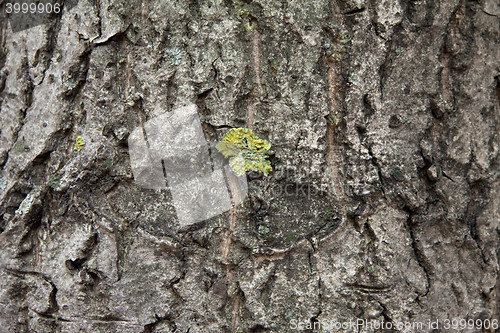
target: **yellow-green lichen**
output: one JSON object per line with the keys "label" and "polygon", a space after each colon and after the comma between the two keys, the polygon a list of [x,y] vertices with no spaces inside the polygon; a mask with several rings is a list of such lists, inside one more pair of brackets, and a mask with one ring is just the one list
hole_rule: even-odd
{"label": "yellow-green lichen", "polygon": [[269,142],[252,135],[252,131],[250,129],[242,128],[234,128],[225,134],[222,140],[216,146],[217,150],[223,154],[227,158],[229,158],[229,166],[239,175],[243,175],[247,171],[259,171],[267,176],[272,169],[267,153],[271,146]]}
{"label": "yellow-green lichen", "polygon": [[85,144],[80,135],[78,135],[76,139],[76,141],[74,147],[76,150],[80,151],[82,149]]}

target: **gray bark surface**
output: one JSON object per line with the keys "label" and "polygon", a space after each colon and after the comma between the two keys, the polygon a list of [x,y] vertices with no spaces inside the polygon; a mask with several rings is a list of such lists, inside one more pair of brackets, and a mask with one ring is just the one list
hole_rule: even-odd
{"label": "gray bark surface", "polygon": [[[389,323],[424,322],[424,329],[400,328],[400,332],[429,332],[428,320],[463,319],[500,320],[500,195],[499,191],[500,51],[500,6],[497,0],[398,1],[344,0],[283,1],[267,0],[138,1],[82,0],[49,23],[13,34],[4,11],[0,16],[0,332],[292,332],[294,323],[303,323],[302,331],[317,331],[303,325],[363,319]],[[196,104],[207,140],[219,141],[229,128],[246,127],[271,143],[270,157],[273,169],[269,176],[248,172],[249,196],[233,210],[188,228],[179,227],[170,192],[143,189],[134,182],[127,144],[128,135],[145,122],[184,104]],[[79,135],[85,144],[80,151],[73,148]],[[361,326],[357,332],[383,331]],[[494,332],[475,328],[469,332]]]}

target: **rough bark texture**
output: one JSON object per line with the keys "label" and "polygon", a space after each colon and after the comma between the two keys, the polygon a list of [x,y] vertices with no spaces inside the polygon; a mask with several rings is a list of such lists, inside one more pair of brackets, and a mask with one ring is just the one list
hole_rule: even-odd
{"label": "rough bark texture", "polygon": [[[49,24],[12,34],[4,12],[1,17],[0,82],[0,328],[5,332],[292,332],[291,321],[306,323],[358,320],[425,322],[432,319],[500,319],[499,134],[500,7],[497,0],[399,1],[395,0],[293,1],[258,0],[148,1],[83,0]],[[273,171],[268,177],[248,173],[249,195],[240,207],[187,229],[179,228],[169,192],[142,189],[133,182],[126,140],[132,129],[172,108],[195,102],[208,140],[219,140],[231,127],[247,127],[270,142]],[[80,151],[73,149],[78,134],[85,144]],[[361,326],[359,332],[374,331]]]}

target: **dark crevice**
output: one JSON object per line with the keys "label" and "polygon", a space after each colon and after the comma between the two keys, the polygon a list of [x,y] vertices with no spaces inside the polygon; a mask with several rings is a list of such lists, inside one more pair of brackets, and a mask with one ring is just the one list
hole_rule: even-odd
{"label": "dark crevice", "polygon": [[82,250],[83,254],[81,257],[74,260],[69,259],[65,261],[65,263],[66,267],[70,270],[78,270],[82,269],[84,264],[91,256],[92,252],[96,249],[98,242],[99,241],[97,232],[95,232],[92,236],[87,239],[84,244]]}
{"label": "dark crevice", "polygon": [[[381,302],[378,302],[378,303],[382,308],[382,314],[384,318],[384,321],[387,322],[393,323],[392,327],[395,327],[394,321],[390,315],[390,313],[387,308],[385,304]],[[389,330],[384,331],[388,333],[391,331]]]}
{"label": "dark crevice", "polygon": [[5,48],[8,25],[7,14],[3,10],[0,14],[1,18],[0,22],[2,22],[0,28],[0,71],[5,65],[6,61],[6,57],[7,55],[5,51],[7,49]]}
{"label": "dark crevice", "polygon": [[65,265],[68,270],[79,270],[82,266],[83,264],[86,260],[86,258],[81,258],[83,259],[77,259],[73,260],[69,259],[65,261]]}
{"label": "dark crevice", "polygon": [[386,51],[384,55],[384,60],[379,67],[378,71],[379,81],[379,85],[380,99],[383,100],[384,94],[384,89],[385,83],[392,71],[391,67],[393,59],[395,55],[395,51],[394,46],[396,41],[402,39],[398,36],[405,30],[400,23],[394,27],[394,31],[391,37],[391,39],[385,42],[386,47]]}
{"label": "dark crevice", "polygon": [[347,219],[351,224],[356,231],[361,234],[361,226],[358,220],[359,220],[359,217],[363,210],[361,207],[365,207],[364,203],[362,203],[359,207],[361,208],[359,208],[352,212],[348,212],[347,215]]}
{"label": "dark crevice", "polygon": [[444,170],[442,170],[441,173],[443,176],[453,182],[455,182],[455,180],[451,178],[451,177],[446,174]]}
{"label": "dark crevice", "polygon": [[[57,316],[53,314],[48,314],[43,312],[39,312],[31,308],[29,309],[39,316],[45,319],[53,321],[70,322],[72,322],[72,320],[66,319],[59,316]],[[34,330],[33,332],[35,332]]]}
{"label": "dark crevice", "polygon": [[38,232],[41,227],[41,222],[43,211],[42,203],[44,200],[46,192],[42,192],[35,198],[33,198],[33,202],[31,207],[28,212],[23,213],[22,218],[25,221],[26,225],[24,232],[20,238],[18,243],[19,255],[24,255],[32,252],[38,241]]}
{"label": "dark crevice", "polygon": [[[323,217],[324,221],[322,224],[316,227],[314,232],[307,235],[305,236],[308,237],[316,236],[318,240],[324,239],[330,235],[338,228],[342,221],[343,220],[339,217],[333,216],[333,213],[331,217],[327,215]],[[311,244],[315,250],[314,246],[314,242],[311,242]]]}
{"label": "dark crevice", "polygon": [[214,125],[210,124],[209,126],[215,129],[228,129],[228,130],[233,128],[232,126],[226,125]]}
{"label": "dark crevice", "polygon": [[310,318],[310,327],[313,329],[308,329],[304,332],[309,332],[311,333],[316,331],[321,328],[321,324],[319,320],[318,319],[321,314],[322,314],[322,310],[320,308],[317,313]]}
{"label": "dark crevice", "polygon": [[344,12],[344,15],[348,16],[350,15],[354,15],[365,12],[366,11],[366,7],[361,7],[363,8],[358,8],[350,10],[346,12]]}
{"label": "dark crevice", "polygon": [[377,172],[378,177],[380,184],[380,188],[382,192],[384,197],[386,196],[385,189],[384,190],[385,184],[382,174],[381,167],[377,159],[374,155],[372,151],[372,146],[368,144],[367,149],[369,154],[371,158],[371,161]]}
{"label": "dark crevice", "polygon": [[101,11],[100,0],[93,0],[92,2],[96,7],[96,14],[98,18],[97,26],[98,30],[98,36],[94,39],[98,39],[102,37],[102,20]]}
{"label": "dark crevice", "polygon": [[372,26],[377,37],[381,37],[380,34],[379,28],[377,26],[377,21],[376,23],[377,15],[375,7],[375,1],[377,0],[368,0],[366,6],[367,4],[369,14],[370,22]]}
{"label": "dark crevice", "polygon": [[[321,277],[317,278],[318,285],[317,283],[318,297],[318,308],[316,312],[310,319],[310,323],[311,327],[315,328],[316,326],[321,327],[320,323],[318,319],[321,315],[323,311],[322,310],[322,300],[321,281]],[[313,248],[313,252],[309,252],[308,255],[308,261],[310,269],[311,274],[316,274],[316,270],[313,267],[312,255],[315,250],[314,246],[314,242],[310,241],[310,243]],[[308,331],[312,332],[315,330],[310,330]]]}
{"label": "dark crevice", "polygon": [[406,4],[405,12],[405,16],[411,24],[415,25],[415,29],[427,28],[432,26],[434,21],[434,16],[436,13],[436,2],[433,0],[422,0],[420,1],[413,1],[403,2],[403,4]]}
{"label": "dark crevice", "polygon": [[408,215],[407,222],[407,226],[410,236],[412,243],[411,245],[417,262],[424,272],[427,280],[426,290],[424,293],[417,296],[417,301],[422,297],[427,296],[431,288],[431,277],[433,274],[433,270],[431,265],[424,253],[424,251],[419,239],[416,238],[415,231],[415,225],[413,219],[413,212],[408,207],[404,207],[404,209]]}
{"label": "dark crevice", "polygon": [[143,333],[154,333],[156,329],[156,327],[162,323],[167,322],[168,322],[169,328],[169,332],[175,332],[177,328],[174,322],[173,322],[170,314],[167,314],[163,316],[159,316],[155,313],[155,318],[156,320],[152,323],[145,325],[144,328]]}
{"label": "dark crevice", "polygon": [[53,282],[50,282],[52,289],[49,296],[50,307],[49,308],[46,312],[46,314],[51,314],[55,313],[59,311],[59,307],[57,301],[57,294],[58,290],[56,286]]}
{"label": "dark crevice", "polygon": [[373,98],[370,94],[365,94],[363,97],[363,104],[364,108],[363,111],[365,115],[366,118],[368,118],[374,114],[376,113],[376,109],[375,104]]}
{"label": "dark crevice", "polygon": [[451,285],[451,289],[456,299],[457,303],[457,304],[459,307],[463,306],[463,301],[464,299],[463,294],[455,284],[455,283],[452,282]]}
{"label": "dark crevice", "polygon": [[86,50],[80,55],[78,64],[69,69],[69,76],[63,84],[70,81],[76,81],[75,86],[67,89],[64,92],[65,97],[70,98],[74,98],[81,90],[87,81],[87,76],[89,71],[90,63],[90,57],[92,53],[92,47],[87,46]]}
{"label": "dark crevice", "polygon": [[59,33],[62,26],[61,24],[61,20],[55,20],[53,24],[50,27],[47,32],[47,36],[48,42],[35,54],[35,58],[34,65],[41,61],[43,62],[44,70],[43,68],[42,79],[40,83],[41,85],[44,81],[46,72],[49,68],[53,57],[57,41],[57,37]]}
{"label": "dark crevice", "polygon": [[394,289],[395,285],[393,284],[389,285],[385,284],[371,284],[359,283],[355,282],[357,283],[349,283],[345,284],[345,286],[351,289],[355,289],[360,292],[369,294],[376,293],[385,293],[389,292]]}
{"label": "dark crevice", "polygon": [[[0,94],[4,91],[6,83],[7,76],[9,75],[8,70],[1,70],[0,73]],[[0,95],[0,107],[1,107],[3,99],[2,95],[1,97]]]}
{"label": "dark crevice", "polygon": [[45,317],[54,318],[53,315],[60,310],[57,301],[57,294],[58,290],[55,284],[49,276],[37,271],[26,271],[22,270],[3,267],[3,270],[11,275],[23,278],[27,275],[34,276],[42,279],[52,287],[51,291],[49,295],[49,305],[48,309],[42,312],[38,312],[31,309],[40,316]]}
{"label": "dark crevice", "polygon": [[28,109],[32,106],[33,98],[34,86],[29,73],[29,66],[27,53],[26,52],[22,67],[24,76],[27,83],[24,90],[24,106],[21,110],[21,115],[19,124],[14,130],[12,136],[13,137],[12,141],[12,145],[9,150],[12,150],[16,144],[19,138],[19,134],[24,126],[24,124],[27,114]]}
{"label": "dark crevice", "polygon": [[490,190],[488,184],[484,181],[478,181],[470,185],[471,194],[470,195],[470,199],[467,205],[466,214],[465,212],[464,220],[468,227],[471,238],[475,241],[477,247],[480,253],[480,255],[484,264],[487,265],[486,257],[482,248],[480,244],[481,240],[477,228],[477,219],[485,208],[489,202],[487,199]]}
{"label": "dark crevice", "polygon": [[390,52],[388,51],[387,50],[384,62],[380,65],[379,70],[378,68],[379,84],[380,100],[384,100],[384,87],[388,71],[387,67],[389,66],[388,62],[388,58],[387,54]]}
{"label": "dark crevice", "polygon": [[92,48],[97,47],[108,45],[109,45],[115,42],[120,43],[126,40],[130,42],[130,40],[128,39],[126,31],[128,30],[131,25],[130,24],[122,31],[117,32],[101,41],[95,41],[96,38],[92,40]]}
{"label": "dark crevice", "polygon": [[481,11],[485,14],[492,17],[498,17],[498,15],[492,14],[486,11],[482,8],[481,7]]}
{"label": "dark crevice", "polygon": [[207,107],[206,106],[206,99],[210,93],[214,90],[214,88],[210,88],[208,89],[203,91],[197,95],[196,103],[201,120],[202,124],[202,128],[206,139],[209,141],[215,136],[214,127],[209,124],[206,121],[209,111]]}
{"label": "dark crevice", "polygon": [[94,316],[90,317],[90,319],[104,322],[129,322],[129,320],[127,320],[121,317],[111,314],[106,314],[108,315],[98,316]]}
{"label": "dark crevice", "polygon": [[184,303],[185,301],[180,295],[176,288],[175,289],[175,284],[178,284],[181,280],[181,278],[177,278],[169,283],[168,288],[179,302]]}
{"label": "dark crevice", "polygon": [[368,238],[371,242],[378,242],[378,238],[377,238],[375,233],[373,229],[368,222],[365,222],[364,227],[364,231],[365,231]]}
{"label": "dark crevice", "polygon": [[265,327],[259,324],[256,325],[250,328],[249,332],[252,333],[263,333],[268,331]]}

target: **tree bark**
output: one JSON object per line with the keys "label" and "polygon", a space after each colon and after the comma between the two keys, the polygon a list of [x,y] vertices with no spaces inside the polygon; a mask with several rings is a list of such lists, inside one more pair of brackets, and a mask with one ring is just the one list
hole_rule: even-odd
{"label": "tree bark", "polygon": [[[0,43],[0,326],[4,332],[290,332],[296,331],[421,332],[446,329],[446,320],[475,320],[469,332],[494,332],[500,318],[499,272],[500,258],[499,128],[500,112],[500,6],[496,0],[397,1],[345,0],[281,1],[269,0],[137,1],[81,0],[48,23],[13,33],[4,10],[1,14]],[[196,104],[206,139],[215,143],[231,128],[244,127],[271,143],[270,158],[273,170],[267,177],[253,171],[247,174],[248,194],[243,203],[220,215],[183,229],[179,223],[169,190],[145,190],[134,181],[127,140],[132,131],[164,113],[187,104]],[[82,143],[74,148],[79,135]]]}

